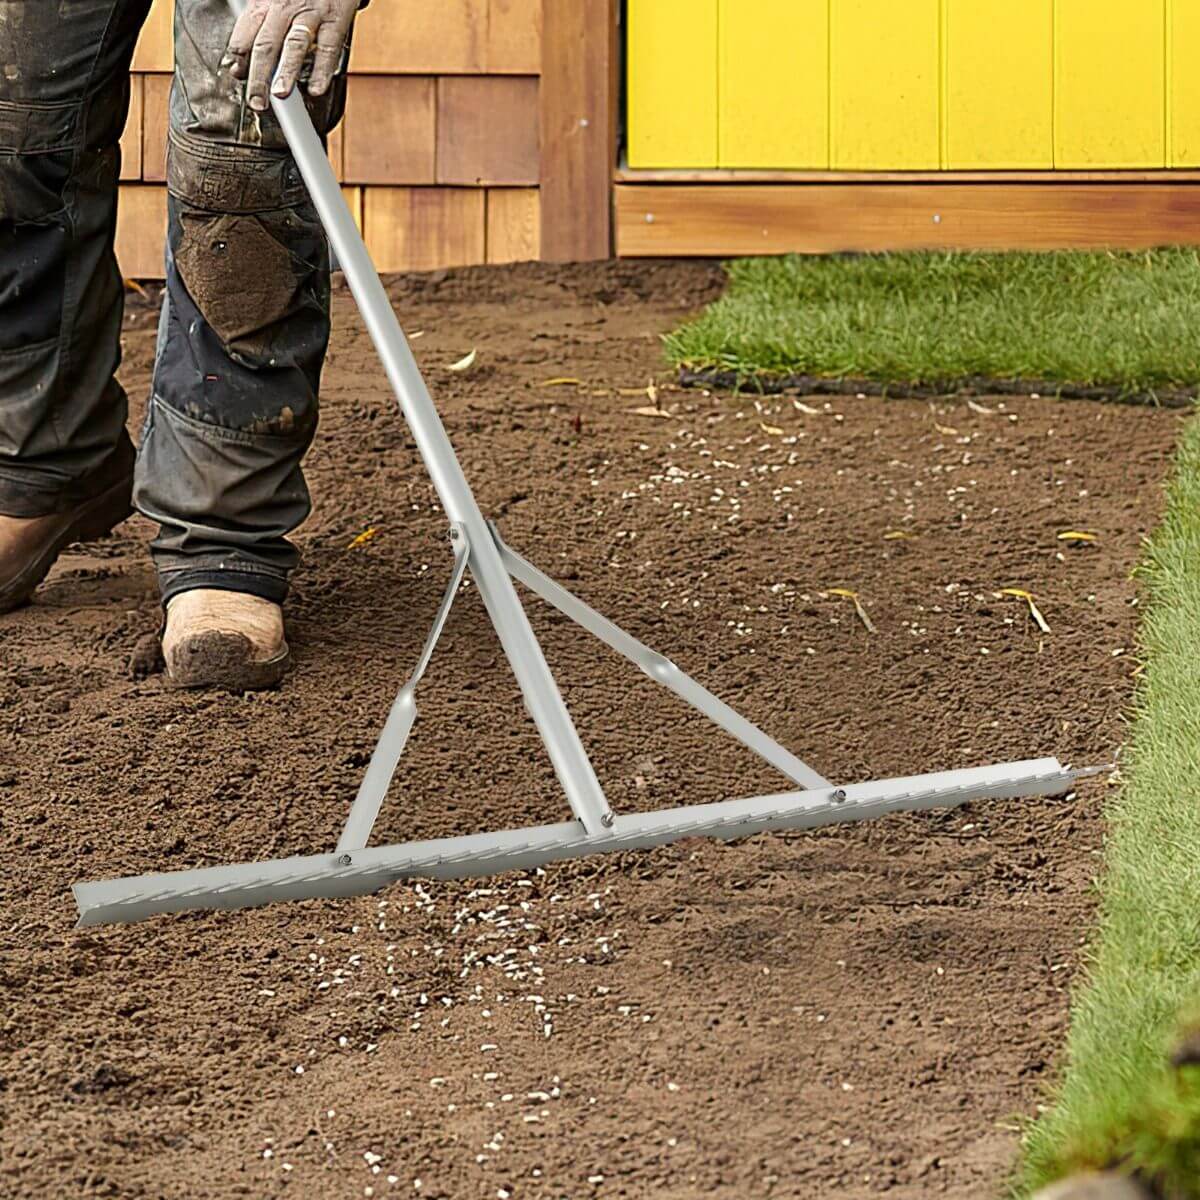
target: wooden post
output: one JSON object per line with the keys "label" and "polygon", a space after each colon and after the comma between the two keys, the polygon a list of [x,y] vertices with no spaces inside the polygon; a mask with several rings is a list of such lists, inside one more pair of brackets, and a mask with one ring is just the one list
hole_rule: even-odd
{"label": "wooden post", "polygon": [[580,261],[606,258],[612,255],[612,192],[617,149],[618,56],[617,0],[543,0],[543,58],[539,100],[541,148],[541,257],[547,261]]}

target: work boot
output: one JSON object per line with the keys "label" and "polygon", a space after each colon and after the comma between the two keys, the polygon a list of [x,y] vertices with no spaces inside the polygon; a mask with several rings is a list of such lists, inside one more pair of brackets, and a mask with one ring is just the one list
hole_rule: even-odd
{"label": "work boot", "polygon": [[65,512],[29,518],[0,515],[0,613],[8,612],[26,603],[64,549],[71,544],[92,541],[107,535],[133,512],[131,501],[132,477],[131,472],[96,496],[76,504]]}
{"label": "work boot", "polygon": [[168,601],[162,647],[168,681],[178,688],[219,688],[236,692],[259,690],[278,685],[290,663],[290,652],[285,639],[282,610],[278,604],[250,594],[207,588],[181,592]]}

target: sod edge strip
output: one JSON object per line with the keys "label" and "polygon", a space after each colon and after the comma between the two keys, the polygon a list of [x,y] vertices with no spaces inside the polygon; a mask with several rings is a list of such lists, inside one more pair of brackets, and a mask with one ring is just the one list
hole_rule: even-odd
{"label": "sod edge strip", "polygon": [[679,383],[684,387],[769,395],[796,392],[811,395],[863,395],[899,398],[934,398],[952,395],[975,395],[1028,396],[1035,393],[1044,398],[1088,400],[1177,409],[1193,408],[1200,397],[1200,390],[1174,390],[1127,392],[1115,386],[1072,384],[1039,380],[1010,380],[976,377],[932,383],[881,382],[867,379],[837,378],[792,374],[747,373],[711,368],[679,367]]}

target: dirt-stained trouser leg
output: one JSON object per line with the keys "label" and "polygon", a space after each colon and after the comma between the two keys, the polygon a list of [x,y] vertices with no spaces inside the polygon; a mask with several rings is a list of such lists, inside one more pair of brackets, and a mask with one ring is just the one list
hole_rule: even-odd
{"label": "dirt-stained trouser leg", "polygon": [[36,518],[68,510],[111,487],[129,473],[134,451],[125,430],[126,398],[115,378],[124,293],[113,251],[120,154],[118,145],[129,104],[129,63],[151,0],[0,0],[0,515]]}
{"label": "dirt-stained trouser leg", "polygon": [[[234,18],[225,0],[176,0],[176,72],[171,96],[168,159],[169,218],[167,284],[156,371],[137,469],[134,503],[161,526],[152,549],[165,601],[192,588],[219,588],[281,601],[299,554],[286,536],[307,517],[311,502],[300,464],[316,430],[319,380],[329,334],[329,252],[325,236],[274,116],[254,112],[244,102],[243,89],[221,64]],[[324,134],[335,125],[344,107],[344,75],[326,96],[308,101],[315,123]]]}

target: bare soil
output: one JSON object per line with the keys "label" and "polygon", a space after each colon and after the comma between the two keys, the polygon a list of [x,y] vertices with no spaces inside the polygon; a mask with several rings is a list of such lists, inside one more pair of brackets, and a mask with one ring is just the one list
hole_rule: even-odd
{"label": "bare soil", "polygon": [[[316,502],[289,611],[297,667],[280,692],[259,696],[179,694],[129,668],[160,620],[140,518],[105,543],[66,555],[32,606],[0,621],[0,1193],[6,1197],[358,1197],[523,1198],[998,1196],[1013,1164],[1019,1121],[1033,1115],[1054,1071],[1100,858],[1103,782],[1066,799],[1003,803],[725,845],[695,842],[479,883],[396,886],[376,897],[157,919],[138,926],[74,932],[73,880],[324,850],[333,845],[387,707],[418,653],[450,567],[443,518],[347,294],[341,290],[311,480]],[[1178,413],[1013,397],[976,402],[732,397],[671,390],[657,336],[721,287],[712,265],[629,264],[470,270],[396,280],[391,288],[480,498],[516,547],[725,696],[831,778],[844,781],[1052,754],[1081,765],[1114,758],[1133,686],[1139,541],[1156,525]],[[564,806],[473,591],[456,608],[423,693],[420,722],[376,837],[395,840],[562,818]],[[533,617],[615,805],[628,810],[779,789],[777,777],[580,632],[533,604]],[[144,305],[130,313],[124,376],[139,411],[149,386],[154,316]],[[1034,592],[1051,632],[1042,633],[1005,586]],[[667,419],[630,413],[652,401],[629,393],[656,379]],[[856,591],[876,631],[869,632],[837,587]],[[1058,541],[1071,528],[1098,534],[1089,546]],[[476,348],[473,371],[444,369]]]}

